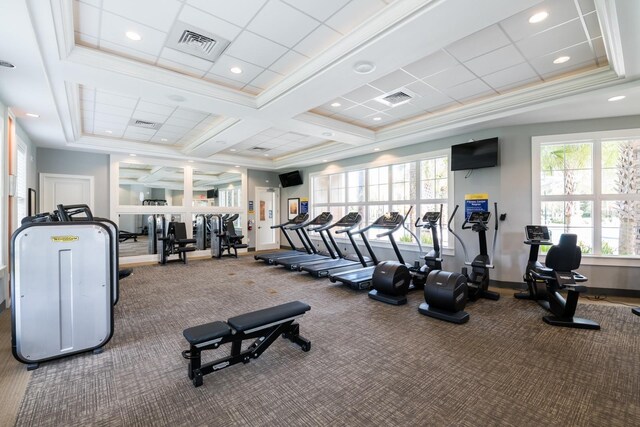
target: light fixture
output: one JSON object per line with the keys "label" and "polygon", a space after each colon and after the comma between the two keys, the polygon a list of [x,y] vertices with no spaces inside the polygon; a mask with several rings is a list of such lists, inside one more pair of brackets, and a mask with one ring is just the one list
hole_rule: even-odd
{"label": "light fixture", "polygon": [[29,117],[35,118],[39,118],[40,116],[38,114],[32,113],[26,113],[25,115]]}
{"label": "light fixture", "polygon": [[167,142],[168,141],[167,138],[161,138],[161,142]]}
{"label": "light fixture", "polygon": [[237,168],[241,167],[239,165],[235,165],[236,169]]}
{"label": "light fixture", "polygon": [[194,163],[194,160],[188,160],[188,163]]}
{"label": "light fixture", "polygon": [[325,163],[329,161],[325,159],[321,161]]}
{"label": "light fixture", "polygon": [[382,118],[378,116],[376,117],[375,117],[371,120],[375,121],[379,121],[383,119]]}
{"label": "light fixture", "polygon": [[608,99],[609,102],[613,102],[621,100],[626,98],[626,96],[624,95],[618,95],[620,96],[615,96]]}
{"label": "light fixture", "polygon": [[130,153],[129,156],[134,157],[138,156],[137,155],[133,153]]}
{"label": "light fixture", "polygon": [[366,61],[357,61],[353,66],[354,71],[359,74],[368,74],[374,71],[376,67],[372,62]]}
{"label": "light fixture", "polygon": [[182,102],[186,101],[186,98],[180,95],[172,94],[173,95],[168,95],[167,98],[173,101],[178,102]]}
{"label": "light fixture", "polygon": [[269,157],[270,155],[266,153],[264,155],[265,157]]}
{"label": "light fixture", "polygon": [[331,132],[324,132],[323,131],[322,136],[328,137],[332,137],[334,134]]}
{"label": "light fixture", "polygon": [[532,24],[541,22],[545,20],[548,16],[548,12],[544,11],[542,11],[532,15],[529,19],[529,23],[533,23]]}
{"label": "light fixture", "polygon": [[127,38],[128,38],[133,41],[139,41],[142,39],[141,35],[136,32],[132,31],[127,31],[125,34]]}
{"label": "light fixture", "polygon": [[230,68],[230,71],[235,74],[241,74],[243,72],[241,68],[239,67],[234,67]]}
{"label": "light fixture", "polygon": [[373,152],[374,151],[377,151],[375,152],[380,151],[380,148],[374,148]]}
{"label": "light fixture", "polygon": [[105,130],[105,133],[110,134],[114,133],[110,130]]}
{"label": "light fixture", "polygon": [[331,104],[331,107],[340,107],[341,105],[341,103],[337,102],[335,102]]}
{"label": "light fixture", "polygon": [[11,68],[15,68],[15,65],[7,61],[1,60],[0,61],[0,66],[2,67]]}
{"label": "light fixture", "polygon": [[228,151],[234,152],[237,150],[233,148],[232,148]]}
{"label": "light fixture", "polygon": [[561,56],[557,58],[552,62],[555,64],[561,64],[566,62],[570,60],[570,57],[568,56]]}

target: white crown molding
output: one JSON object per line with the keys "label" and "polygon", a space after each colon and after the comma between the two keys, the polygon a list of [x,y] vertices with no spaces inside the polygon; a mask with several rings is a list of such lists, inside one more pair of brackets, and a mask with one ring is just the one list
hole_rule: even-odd
{"label": "white crown molding", "polygon": [[605,48],[609,62],[614,71],[621,77],[625,77],[626,73],[618,19],[615,0],[595,0],[596,11],[602,31]]}
{"label": "white crown molding", "polygon": [[[64,60],[71,52],[75,45],[75,34],[73,12],[73,0],[50,0],[51,7],[59,58]],[[42,1],[40,0],[31,0],[34,3]]]}
{"label": "white crown molding", "polygon": [[304,123],[306,128],[310,125],[317,126],[319,131],[329,129],[334,135],[326,139],[335,138],[346,144],[358,145],[375,141],[375,131],[311,112],[305,112],[294,117],[290,122],[296,121]]}
{"label": "white crown molding", "polygon": [[[241,119],[229,118],[224,118],[217,123],[217,124],[207,131],[201,135],[195,140],[189,144],[185,146],[180,150],[183,154],[188,155],[197,149],[202,147],[206,143],[215,138],[215,136],[241,122]],[[228,147],[224,147],[220,149],[224,149]]]}
{"label": "white crown molding", "polygon": [[79,92],[79,85],[68,82],[65,82],[66,100],[71,120],[71,126],[73,134],[73,141],[78,140],[82,134],[82,122]]}

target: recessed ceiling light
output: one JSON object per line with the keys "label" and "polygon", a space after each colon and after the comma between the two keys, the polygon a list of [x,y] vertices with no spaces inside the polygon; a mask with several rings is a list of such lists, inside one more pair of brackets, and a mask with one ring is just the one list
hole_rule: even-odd
{"label": "recessed ceiling light", "polygon": [[105,133],[110,134],[114,133],[110,130],[105,130]]}
{"label": "recessed ceiling light", "polygon": [[180,95],[172,94],[173,95],[168,95],[167,98],[173,101],[178,102],[183,102],[187,99],[186,98]]}
{"label": "recessed ceiling light", "polygon": [[377,116],[378,117],[375,117],[371,120],[375,121],[379,121],[383,119],[382,118]]}
{"label": "recessed ceiling light", "polygon": [[374,151],[377,151],[375,152],[380,151],[380,148],[374,148],[373,152]]}
{"label": "recessed ceiling light", "polygon": [[237,168],[241,167],[239,165],[235,165],[236,169]]}
{"label": "recessed ceiling light", "polygon": [[372,62],[366,61],[359,61],[354,64],[353,68],[356,73],[361,74],[366,74],[370,73],[374,71],[376,67]]}
{"label": "recessed ceiling light", "polygon": [[620,96],[615,96],[608,99],[609,102],[613,102],[621,100],[626,98],[626,96],[624,95],[618,95]]}
{"label": "recessed ceiling light", "polygon": [[265,153],[264,155],[265,157],[269,157],[270,155]]}
{"label": "recessed ceiling light", "polygon": [[242,69],[238,67],[234,67],[230,68],[230,71],[235,74],[239,74],[242,73]]}
{"label": "recessed ceiling light", "polygon": [[125,34],[128,39],[135,41],[139,41],[142,39],[141,35],[136,32],[132,31],[127,31]]}
{"label": "recessed ceiling light", "polygon": [[133,153],[132,153],[130,154],[129,155],[129,156],[134,157],[138,156],[137,155]]}
{"label": "recessed ceiling light", "polygon": [[322,136],[329,137],[333,136],[334,134],[331,132],[324,132],[323,131]]}
{"label": "recessed ceiling light", "polygon": [[35,118],[39,118],[40,116],[38,114],[32,113],[26,113],[25,115],[29,117]]}
{"label": "recessed ceiling light", "polygon": [[545,11],[542,11],[533,15],[529,18],[529,22],[533,24],[534,23],[538,23],[543,21],[547,18],[549,14]]}
{"label": "recessed ceiling light", "polygon": [[340,107],[341,105],[341,103],[337,102],[335,102],[331,104],[331,107]]}
{"label": "recessed ceiling light", "polygon": [[228,151],[234,152],[237,151],[236,149],[232,148]]}
{"label": "recessed ceiling light", "polygon": [[14,67],[16,66],[11,63],[6,61],[0,60],[0,66],[8,68],[16,68]]}
{"label": "recessed ceiling light", "polygon": [[194,160],[188,160],[189,163],[194,163]]}
{"label": "recessed ceiling light", "polygon": [[167,142],[168,141],[167,138],[161,138],[161,142]]}
{"label": "recessed ceiling light", "polygon": [[552,62],[555,64],[561,64],[566,62],[570,60],[570,57],[568,56],[561,56],[557,58]]}
{"label": "recessed ceiling light", "polygon": [[325,162],[325,163],[329,161],[325,159],[321,161],[324,162]]}

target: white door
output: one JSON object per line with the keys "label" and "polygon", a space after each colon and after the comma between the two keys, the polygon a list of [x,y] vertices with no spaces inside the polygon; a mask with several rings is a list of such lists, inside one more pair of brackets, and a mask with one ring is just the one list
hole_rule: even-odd
{"label": "white door", "polygon": [[280,233],[278,229],[271,229],[273,225],[279,224],[279,189],[259,187],[256,187],[256,204],[255,208],[256,214],[256,251],[262,250],[277,249],[279,248]]}
{"label": "white door", "polygon": [[70,205],[81,204],[87,204],[93,212],[94,208],[94,180],[93,176],[70,175],[40,173],[40,212],[52,212],[57,209],[58,204]]}

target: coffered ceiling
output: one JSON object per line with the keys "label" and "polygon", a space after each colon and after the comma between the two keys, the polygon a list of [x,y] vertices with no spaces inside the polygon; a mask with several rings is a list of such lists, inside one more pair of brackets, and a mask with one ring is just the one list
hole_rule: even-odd
{"label": "coffered ceiling", "polygon": [[[4,41],[0,59],[14,63],[15,69],[0,68],[0,99],[11,108],[26,132],[40,146],[164,157],[264,169],[293,168],[425,141],[437,137],[503,125],[573,119],[580,108],[579,118],[640,114],[640,29],[640,2],[621,0],[495,0],[480,3],[474,0],[240,0],[49,0],[1,1],[0,34]],[[606,100],[613,95],[626,95],[625,99],[614,104]],[[529,22],[539,12],[547,15],[537,22]],[[36,119],[24,115],[29,111],[41,115]]]}

